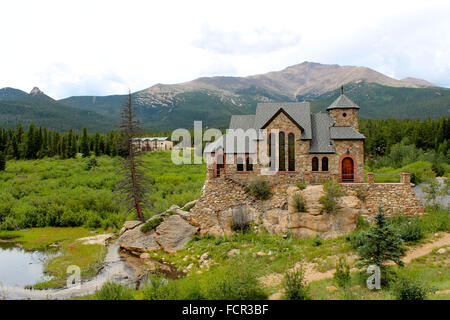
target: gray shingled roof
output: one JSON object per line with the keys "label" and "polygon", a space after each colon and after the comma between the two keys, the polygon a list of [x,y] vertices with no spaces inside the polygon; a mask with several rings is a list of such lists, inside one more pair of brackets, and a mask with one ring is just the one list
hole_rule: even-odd
{"label": "gray shingled roof", "polygon": [[352,127],[331,127],[330,130],[331,139],[334,140],[364,140],[365,136],[358,132]]}
{"label": "gray shingled roof", "polygon": [[359,109],[361,108],[344,94],[342,94],[326,109],[328,110],[332,109],[347,108]]}
{"label": "gray shingled roof", "polygon": [[256,115],[232,115],[231,118],[229,128],[232,129],[242,129],[245,131],[251,128],[254,128],[255,116]]}
{"label": "gray shingled roof", "polygon": [[335,120],[330,117],[327,114],[319,113],[317,114],[311,114],[312,138],[310,146],[310,153],[334,153],[335,151],[334,147],[331,140],[330,131],[330,127],[334,124]]}
{"label": "gray shingled roof", "polygon": [[312,138],[311,129],[310,103],[306,102],[298,102],[290,103],[281,102],[277,103],[258,103],[256,111],[254,128],[261,129],[281,108],[295,121],[304,129],[303,133],[301,138],[307,140]]}

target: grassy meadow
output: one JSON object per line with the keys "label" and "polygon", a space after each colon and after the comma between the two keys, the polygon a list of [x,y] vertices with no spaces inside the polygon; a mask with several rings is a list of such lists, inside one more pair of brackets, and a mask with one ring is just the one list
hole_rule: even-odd
{"label": "grassy meadow", "polygon": [[[88,163],[91,158],[80,158],[63,160],[48,158],[37,160],[30,160],[8,161],[6,171],[0,173],[0,230],[13,230],[38,227],[78,227],[112,229],[120,228],[124,218],[134,218],[127,215],[119,194],[115,191],[119,177],[118,172],[121,166],[119,157],[102,156],[96,158],[98,165],[89,170]],[[166,210],[173,204],[183,205],[187,202],[198,198],[205,179],[205,165],[176,165],[171,162],[170,152],[156,152],[143,155],[144,162],[150,182],[149,189],[149,207],[145,213],[147,217]]]}
{"label": "grassy meadow", "polygon": [[[67,266],[75,264],[81,267],[83,279],[87,279],[97,274],[106,254],[105,246],[98,245],[84,245],[74,241],[79,238],[91,236],[103,232],[115,232],[121,227],[124,220],[136,218],[131,214],[127,214],[119,195],[115,190],[119,177],[118,172],[121,166],[119,157],[96,156],[97,166],[89,169],[88,164],[91,158],[61,159],[48,158],[33,160],[8,161],[6,171],[0,172],[0,238],[13,238],[26,250],[47,250],[51,244],[59,245],[61,254],[46,261],[45,272],[53,276],[52,280],[37,284],[33,288],[41,289],[65,286],[67,276],[66,271]],[[147,217],[165,211],[173,204],[183,205],[187,202],[198,198],[205,179],[205,165],[176,165],[172,163],[170,152],[146,153],[143,157],[150,183],[149,208],[144,212]]]}

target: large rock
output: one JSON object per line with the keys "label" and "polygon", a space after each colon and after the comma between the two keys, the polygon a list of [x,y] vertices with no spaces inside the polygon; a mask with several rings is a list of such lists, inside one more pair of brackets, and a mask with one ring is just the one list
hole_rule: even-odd
{"label": "large rock", "polygon": [[352,195],[343,196],[337,199],[337,208],[336,212],[330,213],[322,212],[322,205],[319,200],[323,193],[323,185],[309,186],[305,189],[301,191],[295,191],[288,196],[292,199],[295,193],[300,193],[305,199],[307,206],[307,212],[303,213],[295,212],[293,205],[289,207],[290,218],[288,226],[294,236],[304,238],[319,236],[326,238],[333,238],[351,232],[356,228],[358,216],[362,213],[363,204],[356,196]]}
{"label": "large rock", "polygon": [[183,248],[192,237],[197,232],[198,228],[193,226],[177,215],[170,216],[156,228],[156,233],[154,236],[156,240],[165,251],[169,252],[173,252]]}
{"label": "large rock", "polygon": [[126,221],[123,226],[119,233],[119,236],[121,236],[124,232],[128,230],[133,229],[139,225],[143,224],[142,223],[141,221],[133,220],[129,221]]}
{"label": "large rock", "polygon": [[154,230],[145,233],[141,232],[140,227],[136,227],[126,231],[120,236],[118,240],[118,244],[123,248],[127,250],[132,251],[142,252],[156,250],[160,249],[159,245],[154,238],[155,232]]}
{"label": "large rock", "polygon": [[265,212],[262,221],[263,221],[263,225],[268,232],[272,234],[277,234],[279,235],[287,233],[289,224],[289,214],[287,210],[277,209],[272,209]]}

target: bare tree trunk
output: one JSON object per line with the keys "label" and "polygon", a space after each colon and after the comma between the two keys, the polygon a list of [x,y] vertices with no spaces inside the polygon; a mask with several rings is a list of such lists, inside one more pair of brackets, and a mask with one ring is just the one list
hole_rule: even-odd
{"label": "bare tree trunk", "polygon": [[133,114],[132,101],[132,96],[129,94],[127,103],[122,112],[122,122],[121,126],[122,130],[125,134],[124,141],[129,156],[123,160],[123,165],[122,174],[123,178],[120,184],[120,190],[124,193],[131,208],[135,210],[139,220],[145,221],[142,209],[145,198],[146,191],[145,182],[146,180],[144,174],[140,170],[141,163],[137,158],[137,153],[133,144],[133,140],[137,136],[139,129],[139,122],[135,120],[135,115]]}

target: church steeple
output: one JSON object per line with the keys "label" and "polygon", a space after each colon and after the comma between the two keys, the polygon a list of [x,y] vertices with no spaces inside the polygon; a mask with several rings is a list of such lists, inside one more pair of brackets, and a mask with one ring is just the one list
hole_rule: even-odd
{"label": "church steeple", "polygon": [[358,111],[360,107],[345,95],[343,86],[341,86],[341,95],[326,109],[329,113],[330,117],[336,120],[335,126],[350,126],[357,130],[358,130]]}

